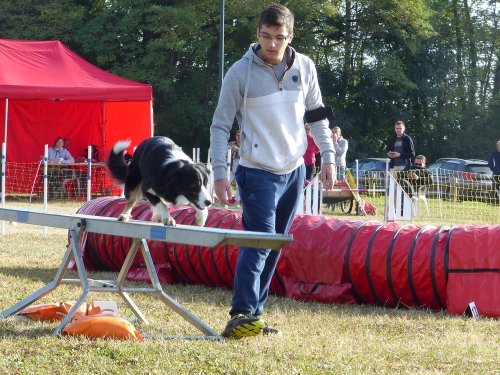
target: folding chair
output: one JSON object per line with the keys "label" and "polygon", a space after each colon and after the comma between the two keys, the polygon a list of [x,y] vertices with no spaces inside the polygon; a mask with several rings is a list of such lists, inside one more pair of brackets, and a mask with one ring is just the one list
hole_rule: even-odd
{"label": "folding chair", "polygon": [[69,169],[62,169],[61,172],[61,180],[62,178],[61,187],[61,192],[62,198],[71,196],[69,189],[67,187],[68,182],[72,181],[73,185],[76,189],[77,196],[80,197],[81,195],[80,182],[80,178],[75,170],[71,169],[67,168]]}

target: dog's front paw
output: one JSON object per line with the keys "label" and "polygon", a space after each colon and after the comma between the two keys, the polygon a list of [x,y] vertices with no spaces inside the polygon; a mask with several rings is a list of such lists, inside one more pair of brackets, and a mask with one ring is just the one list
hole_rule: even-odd
{"label": "dog's front paw", "polygon": [[118,221],[127,222],[129,222],[131,219],[131,215],[129,214],[124,214],[126,213],[122,214],[118,217]]}
{"label": "dog's front paw", "polygon": [[202,227],[204,226],[208,216],[208,209],[204,208],[206,209],[201,210],[197,210],[196,215],[196,222],[198,226]]}
{"label": "dog's front paw", "polygon": [[170,216],[163,221],[164,225],[169,226],[174,226],[176,225],[176,221]]}

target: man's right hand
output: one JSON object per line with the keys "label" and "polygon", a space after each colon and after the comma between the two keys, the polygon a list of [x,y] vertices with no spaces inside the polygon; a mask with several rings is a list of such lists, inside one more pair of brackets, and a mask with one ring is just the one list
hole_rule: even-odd
{"label": "man's right hand", "polygon": [[393,151],[389,151],[387,154],[389,158],[396,158],[400,156],[401,154],[397,152]]}
{"label": "man's right hand", "polygon": [[228,180],[229,179],[219,179],[214,182],[214,190],[217,197],[220,201],[222,204],[229,205],[229,200],[228,202],[229,197],[232,197],[232,193],[231,186]]}

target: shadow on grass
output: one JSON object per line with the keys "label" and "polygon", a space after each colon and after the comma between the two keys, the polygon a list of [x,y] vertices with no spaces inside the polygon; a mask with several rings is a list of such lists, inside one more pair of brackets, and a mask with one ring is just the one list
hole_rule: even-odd
{"label": "shadow on grass", "polygon": [[[270,295],[265,308],[265,313],[275,310],[283,310],[292,312],[305,312],[312,315],[323,312],[332,312],[353,317],[380,316],[386,316],[388,315],[396,317],[405,316],[431,316],[436,319],[449,318],[450,316],[445,310],[433,310],[428,308],[410,307],[398,306],[400,307],[394,307],[378,305],[358,304],[341,304],[300,301],[283,296],[272,295]],[[162,287],[172,296],[180,301],[184,300],[188,301],[192,300],[209,305],[213,305],[229,311],[231,303],[232,293],[232,289],[214,288],[202,285],[182,284],[162,284]]]}
{"label": "shadow on grass", "polygon": [[4,320],[0,323],[0,335],[3,339],[24,337],[25,338],[29,338],[44,337],[52,335],[59,322],[54,323],[52,322],[43,323],[32,321],[18,321],[11,317]]}
{"label": "shadow on grass", "polygon": [[37,282],[37,281],[48,282],[52,280],[56,274],[58,268],[39,268],[31,267],[33,268],[17,267],[0,267],[0,274],[14,277],[22,279],[28,279]]}

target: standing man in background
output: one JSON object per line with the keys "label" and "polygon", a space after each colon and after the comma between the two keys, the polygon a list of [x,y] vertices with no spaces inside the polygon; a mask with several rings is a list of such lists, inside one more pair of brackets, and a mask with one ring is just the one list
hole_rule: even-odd
{"label": "standing man in background", "polygon": [[500,204],[500,140],[498,140],[496,144],[496,150],[492,152],[488,160],[488,164],[493,174],[492,179],[492,186],[493,190],[492,195],[492,204]]}
{"label": "standing man in background", "polygon": [[306,132],[308,145],[303,157],[304,159],[304,163],[306,167],[306,180],[310,181],[314,177],[316,166],[316,154],[320,152],[319,148],[317,146],[311,133],[311,130],[308,124],[306,122],[305,127]]}
{"label": "standing man in background", "polygon": [[396,121],[394,128],[396,132],[388,144],[388,151],[387,156],[391,159],[390,162],[389,167],[392,174],[412,165],[415,157],[415,150],[412,138],[405,133],[405,125],[403,121]]}
{"label": "standing man in background", "polygon": [[341,130],[339,126],[332,127],[332,136],[333,144],[336,155],[335,159],[335,163],[337,167],[338,175],[338,180],[345,180],[346,160],[346,155],[348,148],[348,141],[344,138],[342,136]]}
{"label": "standing man in background", "polygon": [[[327,120],[332,110],[324,107],[318,82],[316,69],[311,59],[297,52],[289,45],[293,38],[294,17],[290,10],[282,5],[276,4],[265,8],[260,14],[257,30],[258,43],[252,44],[244,56],[231,67],[224,78],[218,103],[211,127],[211,161],[213,168],[215,194],[223,204],[228,204],[231,188],[227,178],[226,153],[230,133],[235,117],[240,125],[241,133],[240,161],[235,176],[242,202],[242,222],[244,230],[286,234],[292,224],[297,206],[303,199],[303,188],[305,180],[305,169],[303,155],[307,147],[307,139],[304,126],[304,117],[322,154],[321,180],[325,189],[330,190],[336,181],[334,164],[335,156]],[[229,313],[231,317],[222,335],[229,338],[239,338],[263,334],[278,333],[277,329],[270,327],[261,317],[269,292],[269,287],[280,255],[280,251],[240,247],[234,278],[232,305]]]}

